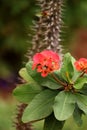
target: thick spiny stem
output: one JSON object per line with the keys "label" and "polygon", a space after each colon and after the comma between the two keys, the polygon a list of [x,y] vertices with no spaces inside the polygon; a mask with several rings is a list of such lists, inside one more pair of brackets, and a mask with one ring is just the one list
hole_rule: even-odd
{"label": "thick spiny stem", "polygon": [[28,52],[28,58],[31,58],[34,53],[42,51],[44,49],[50,49],[61,54],[62,54],[62,48],[60,44],[61,38],[60,39],[61,28],[63,28],[62,14],[63,12],[63,4],[62,0],[41,0],[43,1],[39,2],[41,7],[41,15],[38,22],[36,24],[35,29],[35,31],[36,29],[35,34],[32,41],[32,47]]}
{"label": "thick spiny stem", "polygon": [[23,112],[27,105],[25,104],[21,104],[17,106],[17,113],[13,123],[13,125],[16,129],[17,130],[32,130],[31,125],[30,123],[23,123],[21,119],[22,119]]}

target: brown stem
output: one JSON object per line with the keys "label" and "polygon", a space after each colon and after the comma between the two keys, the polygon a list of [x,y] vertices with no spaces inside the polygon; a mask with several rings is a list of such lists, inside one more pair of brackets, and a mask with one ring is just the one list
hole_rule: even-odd
{"label": "brown stem", "polygon": [[83,71],[83,73],[79,75],[75,81],[73,82],[75,83],[77,79],[81,78],[81,76],[82,78],[85,73],[85,71]]}
{"label": "brown stem", "polygon": [[65,87],[67,85],[61,81],[56,77],[54,73],[51,73],[52,77],[59,83],[63,86]]}
{"label": "brown stem", "polygon": [[24,110],[27,106],[27,104],[21,104],[17,106],[17,113],[15,118],[13,122],[13,126],[14,126],[16,130],[33,130],[30,122],[26,123],[23,123],[21,119],[22,119],[22,117]]}
{"label": "brown stem", "polygon": [[85,73],[85,71],[83,71],[83,73],[78,77],[83,77],[83,76]]}

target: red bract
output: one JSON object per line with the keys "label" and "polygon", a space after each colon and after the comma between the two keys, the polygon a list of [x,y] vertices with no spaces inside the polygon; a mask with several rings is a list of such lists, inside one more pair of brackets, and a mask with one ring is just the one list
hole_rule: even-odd
{"label": "red bract", "polygon": [[33,64],[32,69],[35,70],[33,69],[37,68],[37,72],[41,72],[41,74],[44,78],[45,77],[50,73],[54,71],[59,69],[60,67],[60,62],[59,64],[60,60],[60,59],[57,53],[54,52],[49,50],[45,50],[39,53],[36,53],[33,57]]}
{"label": "red bract", "polygon": [[87,73],[87,59],[85,58],[80,58],[79,60],[74,63],[75,66],[78,71],[83,71],[83,72]]}

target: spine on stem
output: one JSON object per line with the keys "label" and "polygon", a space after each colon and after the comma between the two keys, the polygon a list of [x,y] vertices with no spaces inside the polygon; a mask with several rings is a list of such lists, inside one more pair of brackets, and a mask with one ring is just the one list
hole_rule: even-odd
{"label": "spine on stem", "polygon": [[62,58],[63,54],[62,53],[63,48],[62,50],[62,45],[60,45],[61,41],[63,40],[60,35],[62,31],[62,30],[64,27],[64,23],[62,19],[62,15],[64,12],[64,4],[63,0],[42,0],[40,1],[38,0],[38,2],[41,8],[41,16],[39,18],[39,22],[38,20],[34,28],[35,32],[35,34],[32,39],[32,46],[28,51],[27,56],[30,60],[32,56],[37,52],[39,52],[43,50],[44,49],[48,49],[48,50],[50,49],[60,54]]}
{"label": "spine on stem", "polygon": [[17,129],[15,130],[33,130],[31,126],[31,123],[23,123],[21,119],[22,119],[23,112],[27,105],[28,104],[21,104],[17,106],[17,112],[15,116],[15,118],[13,122],[13,126]]}

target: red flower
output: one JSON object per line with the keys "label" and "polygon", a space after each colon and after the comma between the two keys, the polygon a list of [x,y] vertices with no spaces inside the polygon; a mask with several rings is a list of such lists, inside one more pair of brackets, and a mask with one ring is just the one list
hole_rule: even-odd
{"label": "red flower", "polygon": [[78,71],[85,71],[83,72],[87,73],[87,59],[85,58],[81,58],[73,64],[75,65],[75,66]]}
{"label": "red flower", "polygon": [[41,75],[44,77],[46,77],[49,73],[59,69],[60,67],[60,63],[59,65],[60,59],[57,53],[54,52],[49,50],[45,50],[39,53],[36,53],[33,58],[33,64],[32,69],[33,69],[37,68],[37,72],[41,72]]}

